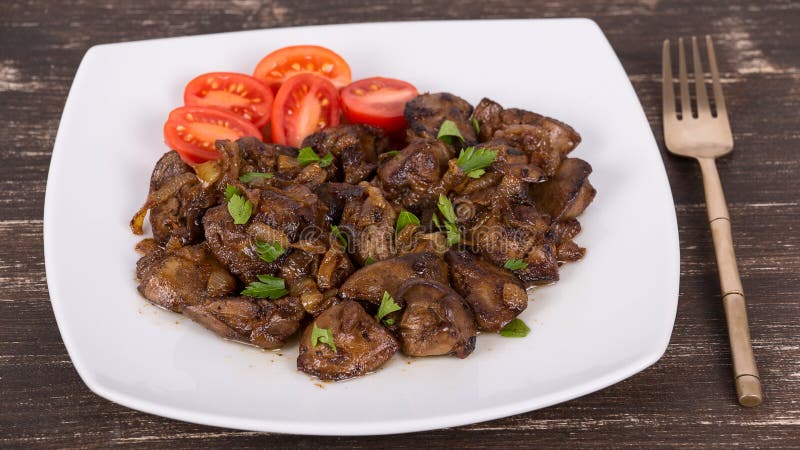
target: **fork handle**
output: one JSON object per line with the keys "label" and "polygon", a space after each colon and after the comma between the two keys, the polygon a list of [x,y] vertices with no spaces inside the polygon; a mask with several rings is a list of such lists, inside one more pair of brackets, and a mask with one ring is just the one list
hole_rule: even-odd
{"label": "fork handle", "polygon": [[702,172],[708,215],[719,273],[723,304],[725,312],[733,362],[733,370],[739,403],[744,406],[752,407],[761,404],[763,396],[758,372],[752,349],[742,284],[739,275],[733,245],[730,219],[720,179],[714,158],[698,158]]}

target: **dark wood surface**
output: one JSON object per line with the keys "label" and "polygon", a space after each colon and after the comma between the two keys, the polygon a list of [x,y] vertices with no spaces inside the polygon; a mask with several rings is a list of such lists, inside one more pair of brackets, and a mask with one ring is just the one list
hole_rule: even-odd
{"label": "dark wood surface", "polygon": [[[706,2],[643,0],[527,2],[523,1],[403,2],[380,0],[365,6],[350,0],[325,2],[303,1],[200,0],[186,1],[70,1],[4,0],[0,5],[0,243],[0,447],[38,446],[59,447],[125,445],[147,447],[402,447],[488,447],[623,446],[800,447],[800,130],[800,3],[791,0]],[[660,46],[663,38],[708,33],[714,35],[735,136],[736,152],[718,162],[733,218],[734,239],[748,302],[753,342],[765,389],[766,403],[755,409],[743,409],[736,404],[731,377],[731,363],[697,164],[663,154],[676,204],[682,253],[679,309],[670,346],[662,359],[646,371],[602,391],[551,408],[471,426],[390,437],[324,438],[242,432],[183,423],[130,410],[93,395],[78,377],[61,341],[48,299],[42,247],[42,209],[50,154],[64,103],[76,69],[85,51],[93,44],[247,29],[334,23],[396,20],[552,17],[589,16],[598,22],[615,48],[641,100],[660,144]],[[535,51],[535,42],[520,49]]]}

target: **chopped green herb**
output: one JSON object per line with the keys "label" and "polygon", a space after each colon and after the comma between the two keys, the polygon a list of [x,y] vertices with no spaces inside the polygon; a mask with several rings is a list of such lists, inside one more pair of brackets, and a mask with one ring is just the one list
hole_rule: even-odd
{"label": "chopped green herb", "polygon": [[486,172],[483,169],[491,165],[496,157],[497,153],[495,150],[484,149],[482,148],[477,150],[473,147],[469,147],[461,151],[457,160],[457,164],[470,178],[478,178]]}
{"label": "chopped green herb", "polygon": [[315,322],[312,329],[311,340],[312,348],[318,346],[316,345],[320,342],[329,346],[334,352],[334,353],[338,353],[337,349],[334,343],[333,336],[331,329],[327,328],[318,328]]}
{"label": "chopped green herb", "polygon": [[394,156],[398,155],[401,152],[398,150],[392,150],[384,153],[387,154],[393,157]]}
{"label": "chopped green herb", "polygon": [[457,218],[452,204],[450,200],[444,195],[440,193],[438,200],[438,208],[445,220],[445,221],[455,223],[457,222]]}
{"label": "chopped green herb", "polygon": [[284,279],[268,275],[258,275],[257,277],[259,281],[249,283],[247,287],[241,292],[241,295],[257,298],[261,298],[278,299],[288,294],[289,292],[285,287]]}
{"label": "chopped green herb", "polygon": [[448,120],[444,120],[441,125],[437,135],[437,139],[441,140],[446,143],[453,144],[453,137],[458,137],[456,138],[460,139],[463,143],[464,139],[459,130],[457,126],[454,121]]}
{"label": "chopped green herb", "polygon": [[448,247],[457,244],[460,240],[460,232],[456,224],[449,222],[445,222],[446,234],[446,244]]}
{"label": "chopped green herb", "polygon": [[279,242],[268,243],[256,241],[255,248],[256,246],[256,252],[260,258],[266,262],[273,262],[285,252],[285,250]]}
{"label": "chopped green herb", "polygon": [[377,320],[381,321],[385,316],[393,312],[401,310],[401,308],[394,300],[390,294],[385,290],[376,316]]}
{"label": "chopped green herb", "polygon": [[395,320],[391,318],[387,318],[382,321],[385,325],[390,326],[395,324]]}
{"label": "chopped green herb", "polygon": [[269,173],[257,172],[248,172],[239,177],[239,180],[244,183],[247,183],[259,178],[264,179],[269,179],[273,177],[273,174]]}
{"label": "chopped green herb", "polygon": [[319,163],[320,167],[326,167],[330,166],[333,160],[333,156],[329,151],[325,156],[320,159]]}
{"label": "chopped green herb", "polygon": [[438,230],[442,230],[442,226],[439,220],[437,215],[434,214],[432,217],[432,223],[436,226]]}
{"label": "chopped green herb", "polygon": [[319,156],[315,153],[311,147],[305,147],[300,149],[297,157],[298,162],[303,166],[319,161]]}
{"label": "chopped green herb", "polygon": [[343,246],[347,247],[347,239],[345,235],[339,230],[338,226],[333,225],[332,227],[331,225],[331,231],[334,236],[335,237],[341,242]]}
{"label": "chopped green herb", "polygon": [[510,270],[516,270],[525,269],[528,267],[528,263],[527,263],[520,259],[512,259],[514,258],[507,260],[503,267]]}
{"label": "chopped green herb", "polygon": [[527,336],[531,330],[522,320],[518,319],[514,319],[505,326],[500,330],[499,334],[504,337],[510,337],[519,338]]}
{"label": "chopped green herb", "polygon": [[237,194],[233,194],[228,201],[227,208],[235,224],[244,224],[248,222],[252,212],[252,203],[241,195]]}
{"label": "chopped green herb", "polygon": [[412,213],[404,210],[399,213],[396,223],[396,233],[398,233],[404,229],[408,225],[420,225],[420,219]]}
{"label": "chopped green herb", "polygon": [[[457,225],[457,218],[451,202],[447,197],[440,193],[438,203],[438,208],[445,220],[445,228],[447,236],[446,239],[446,243],[448,246],[452,246],[460,241],[460,232]],[[441,227],[437,222],[437,226],[441,229]]]}
{"label": "chopped green herb", "polygon": [[234,186],[230,185],[226,186],[225,194],[225,198],[226,202],[230,200],[233,195],[238,195],[242,196],[244,195],[242,191],[238,188]]}
{"label": "chopped green herb", "polygon": [[371,257],[367,257],[364,262],[365,267],[367,265],[373,264],[376,261]]}
{"label": "chopped green herb", "polygon": [[475,117],[471,117],[471,122],[476,134],[480,133],[480,127],[479,123]]}
{"label": "chopped green herb", "polygon": [[327,167],[332,163],[333,159],[333,155],[329,152],[322,158],[317,155],[311,147],[304,147],[299,151],[297,159],[301,166],[305,166],[312,163],[319,163],[320,167]]}

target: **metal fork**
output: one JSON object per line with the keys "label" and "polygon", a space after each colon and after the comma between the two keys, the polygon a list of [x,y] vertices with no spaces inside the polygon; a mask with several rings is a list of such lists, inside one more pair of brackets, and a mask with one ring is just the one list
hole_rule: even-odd
{"label": "metal fork", "polygon": [[691,37],[695,87],[696,116],[692,111],[683,38],[678,41],[679,59],[678,63],[680,88],[680,118],[677,114],[672,73],[669,39],[663,42],[663,118],[665,143],[669,151],[676,155],[695,158],[700,164],[703,180],[707,209],[720,278],[722,297],[728,327],[735,381],[739,403],[744,406],[758,406],[762,401],[762,389],[751,345],[743,291],[733,247],[730,218],[718,172],[714,159],[732,152],[733,140],[721,85],[711,36],[705,36],[713,90],[713,98],[717,114],[713,114],[706,91],[705,80],[696,37]]}

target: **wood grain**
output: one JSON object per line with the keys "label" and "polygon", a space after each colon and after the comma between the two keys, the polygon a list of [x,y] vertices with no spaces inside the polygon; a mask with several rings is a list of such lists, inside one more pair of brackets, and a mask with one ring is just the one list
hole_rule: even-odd
{"label": "wood grain", "polygon": [[[580,445],[590,447],[800,447],[800,197],[800,160],[798,122],[800,93],[800,3],[791,0],[710,2],[641,0],[584,1],[578,0],[532,2],[505,0],[438,2],[377,0],[366,5],[353,0],[325,1],[194,0],[167,2],[6,0],[0,3],[0,169],[0,239],[3,243],[0,253],[0,447],[105,447],[110,445],[181,448],[216,447],[485,447],[552,447]],[[63,105],[79,61],[88,47],[101,43],[269,27],[393,20],[590,16],[603,28],[629,75],[661,145],[659,49],[663,38],[708,33],[714,36],[737,150],[719,161],[719,171],[727,194],[741,276],[747,294],[753,344],[765,389],[765,403],[754,410],[738,407],[730,377],[731,365],[711,240],[705,213],[699,170],[694,162],[663,154],[678,213],[682,253],[679,309],[672,339],[665,356],[653,367],[610,388],[561,405],[508,418],[458,428],[389,437],[323,438],[242,432],[182,423],[133,411],[96,397],[81,383],[64,349],[49,305],[42,250],[42,209],[50,154]]]}

